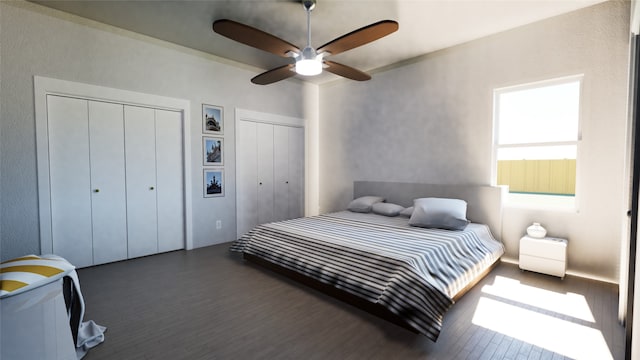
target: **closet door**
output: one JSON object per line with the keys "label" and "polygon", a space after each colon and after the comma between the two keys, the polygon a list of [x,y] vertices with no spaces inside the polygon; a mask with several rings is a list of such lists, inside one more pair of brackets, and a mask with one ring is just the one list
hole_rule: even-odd
{"label": "closet door", "polygon": [[237,236],[240,237],[258,224],[289,219],[303,216],[304,138],[304,128],[242,120],[238,122],[236,147],[237,153]]}
{"label": "closet door", "polygon": [[274,191],[273,221],[279,221],[289,219],[289,188],[290,184],[289,167],[289,131],[290,127],[286,126],[281,126],[275,125],[273,131],[273,141]]}
{"label": "closet door", "polygon": [[53,252],[63,257],[73,264],[78,267],[93,265],[93,253],[91,215],[91,207],[88,124],[87,101],[78,99],[48,95],[47,100],[50,182],[52,237]]}
{"label": "closet door", "polygon": [[274,138],[274,125],[262,123],[257,123],[257,180],[258,184],[257,197],[258,223],[261,224],[273,221],[274,201]]}
{"label": "closet door", "polygon": [[296,218],[304,216],[304,132],[304,128],[298,127],[289,127],[288,130],[288,181],[288,218]]}
{"label": "closet door", "polygon": [[125,150],[126,172],[128,253],[128,257],[131,258],[158,253],[157,228],[156,173],[155,114],[153,109],[130,106],[124,106],[125,134]]}
{"label": "closet door", "polygon": [[157,177],[156,181],[157,189],[158,252],[170,251],[184,248],[185,239],[184,230],[184,198],[182,190],[184,186],[183,176],[182,131],[182,116],[179,112],[160,110],[155,110],[156,162],[156,169]]}
{"label": "closet door", "polygon": [[286,220],[303,216],[303,191],[304,133],[304,128],[285,126],[274,126],[274,186],[275,190],[274,201],[274,221]]}
{"label": "closet door", "polygon": [[127,231],[125,177],[124,133],[123,110],[123,105],[103,102],[88,101],[90,158],[91,192],[91,212],[93,243],[93,264],[98,264],[127,259]]}
{"label": "closet door", "polygon": [[237,207],[237,237],[239,238],[258,224],[258,217],[257,200],[258,196],[257,145],[257,123],[249,121],[239,121],[236,146],[237,150],[237,167],[236,171],[237,191],[236,195]]}

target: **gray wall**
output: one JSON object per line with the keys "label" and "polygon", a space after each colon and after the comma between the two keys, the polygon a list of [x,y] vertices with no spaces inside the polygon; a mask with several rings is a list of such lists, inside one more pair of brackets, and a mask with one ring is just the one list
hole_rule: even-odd
{"label": "gray wall", "polygon": [[344,209],[352,195],[352,181],[358,180],[404,181],[409,182],[490,184],[492,151],[492,101],[494,88],[584,73],[582,128],[578,170],[579,212],[507,207],[504,211],[502,238],[507,250],[506,257],[514,260],[518,258],[519,239],[532,221],[541,222],[549,231],[549,235],[569,238],[569,267],[571,271],[617,282],[619,250],[624,218],[624,173],[627,118],[626,114],[629,38],[629,3],[612,1],[436,52],[400,67],[374,74],[371,81],[364,83],[340,81],[320,87],[320,212]]}
{"label": "gray wall", "polygon": [[[24,2],[0,2],[0,50],[2,57],[0,68],[1,83],[0,130],[0,192],[2,196],[0,207],[0,258],[5,259],[40,251],[37,188],[33,77],[35,75],[184,99],[191,100],[191,135],[193,242],[195,247],[235,240],[235,141],[234,107],[302,118],[305,114],[303,97],[309,86],[296,81],[288,81],[264,87],[254,85],[248,80],[260,70],[239,67],[201,53]],[[225,197],[204,199],[202,195],[201,122],[201,103],[224,106],[225,115],[225,164],[227,189]],[[215,219],[222,219],[222,230],[215,230]]]}

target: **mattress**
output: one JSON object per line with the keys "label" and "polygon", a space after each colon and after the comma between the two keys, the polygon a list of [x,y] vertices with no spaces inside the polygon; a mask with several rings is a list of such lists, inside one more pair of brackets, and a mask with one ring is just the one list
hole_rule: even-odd
{"label": "mattress", "polygon": [[368,213],[358,213],[344,211],[335,213],[259,225],[232,244],[231,250],[247,253],[277,265],[330,285],[370,302],[381,305],[400,317],[418,332],[435,341],[440,333],[444,315],[454,302],[453,298],[487,269],[504,253],[503,245],[494,238],[487,225],[471,223],[462,231],[420,228],[408,225],[408,217],[389,217]]}

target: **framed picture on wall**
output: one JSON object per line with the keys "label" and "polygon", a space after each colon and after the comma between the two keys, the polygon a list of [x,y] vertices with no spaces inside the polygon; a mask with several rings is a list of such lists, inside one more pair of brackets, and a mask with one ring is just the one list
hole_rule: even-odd
{"label": "framed picture on wall", "polygon": [[202,115],[203,119],[203,133],[219,134],[223,134],[224,128],[224,116],[222,107],[213,105],[203,104]]}
{"label": "framed picture on wall", "polygon": [[203,137],[203,166],[223,166],[224,143],[224,139],[216,137]]}
{"label": "framed picture on wall", "polygon": [[225,185],[224,180],[224,170],[221,168],[215,168],[211,169],[203,169],[203,193],[205,198],[210,197],[220,197],[224,196],[224,189]]}

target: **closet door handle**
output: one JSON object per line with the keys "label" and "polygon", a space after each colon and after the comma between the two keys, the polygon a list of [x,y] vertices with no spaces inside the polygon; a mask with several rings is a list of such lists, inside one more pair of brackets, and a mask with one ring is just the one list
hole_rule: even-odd
{"label": "closet door handle", "polygon": [[154,190],[155,189],[154,186],[150,186],[149,189],[150,190]]}
{"label": "closet door handle", "polygon": [[286,184],[289,184],[289,181],[285,181]]}
{"label": "closet door handle", "polygon": [[95,188],[93,192],[95,193],[99,193],[100,191],[100,189],[96,188],[96,190]]}
{"label": "closet door handle", "polygon": [[260,182],[259,181],[259,185],[262,185],[264,183]]}

